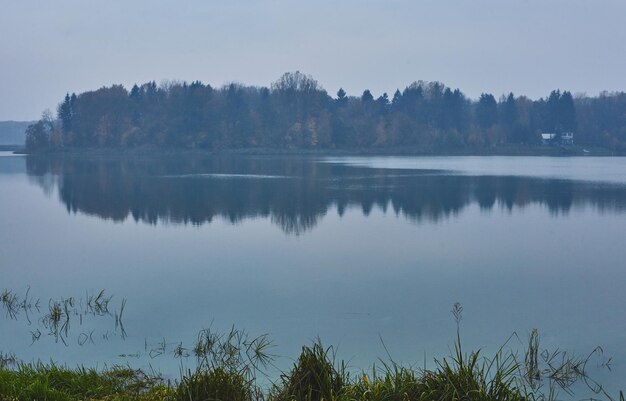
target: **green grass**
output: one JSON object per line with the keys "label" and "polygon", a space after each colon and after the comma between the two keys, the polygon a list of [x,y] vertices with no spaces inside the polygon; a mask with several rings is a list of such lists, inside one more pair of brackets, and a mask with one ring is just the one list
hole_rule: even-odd
{"label": "green grass", "polygon": [[[486,356],[479,351],[463,352],[461,336],[462,305],[455,303],[451,311],[457,324],[452,355],[436,361],[433,369],[405,367],[389,358],[381,361],[369,371],[350,376],[344,362],[336,359],[335,348],[323,346],[320,340],[303,347],[291,370],[281,374],[278,381],[264,390],[259,387],[257,378],[272,366],[271,343],[266,334],[255,337],[234,327],[224,334],[207,328],[199,332],[193,347],[188,349],[179,344],[174,351],[174,357],[181,358],[194,355],[197,368],[181,374],[175,382],[164,382],[159,376],[124,367],[97,370],[81,367],[73,369],[51,363],[21,363],[13,356],[0,353],[0,401],[77,401],[81,400],[136,401],[160,400],[169,401],[277,401],[553,401],[563,396],[574,398],[573,389],[576,384],[586,385],[600,399],[625,401],[623,394],[610,395],[588,375],[586,367],[591,358],[602,354],[602,348],[596,348],[587,356],[579,357],[558,349],[552,351],[541,348],[538,330],[531,330],[524,352],[511,351],[506,342],[493,356]],[[110,297],[101,292],[91,295],[87,294],[83,303],[72,297],[50,301],[38,320],[56,339],[65,343],[71,316],[111,316],[124,339],[123,317],[126,301],[112,315],[109,311]],[[29,291],[22,297],[5,289],[0,295],[0,309],[8,319],[16,319],[22,314],[30,321],[27,314],[39,310],[39,301],[30,297]],[[160,349],[150,351],[159,355],[165,353],[165,339]],[[42,334],[32,331],[33,343]],[[610,369],[610,358],[604,363]]]}
{"label": "green grass", "polygon": [[[551,352],[540,349],[540,340],[536,329],[530,333],[526,352],[519,354],[503,347],[490,358],[477,351],[466,353],[462,350],[459,326],[462,309],[457,303],[452,310],[457,322],[457,334],[452,355],[436,361],[433,369],[405,367],[391,360],[381,361],[370,370],[351,377],[343,361],[337,360],[334,348],[323,346],[320,340],[303,347],[291,370],[282,374],[279,381],[264,392],[257,386],[257,375],[262,373],[261,367],[269,363],[271,358],[267,352],[270,343],[265,336],[250,339],[245,331],[234,329],[222,335],[206,329],[199,333],[194,352],[198,362],[197,369],[183,374],[173,383],[165,382],[159,377],[125,367],[98,370],[82,368],[72,369],[52,364],[27,364],[16,362],[9,356],[0,354],[0,401],[30,401],[34,400],[67,401],[89,400],[116,401],[149,401],[153,400],[176,401],[529,401],[552,401],[564,395],[571,396],[572,385],[578,383],[597,384],[587,375],[585,367],[590,358],[577,358],[559,350]],[[598,399],[625,401],[622,392],[615,398],[595,386]],[[600,352],[597,348],[592,354]]]}
{"label": "green grass", "polygon": [[276,388],[273,397],[276,401],[328,401],[340,399],[343,391],[348,381],[348,377],[343,362],[339,366],[335,366],[335,353],[332,347],[325,348],[319,340],[310,347],[303,347],[302,351],[291,372],[282,375],[280,385]]}
{"label": "green grass", "polygon": [[173,391],[157,378],[150,377],[142,372],[123,367],[116,367],[111,369],[100,371],[82,368],[72,369],[52,364],[20,364],[12,368],[5,367],[0,368],[0,399],[4,401],[12,400],[26,401],[39,400],[62,401],[87,400],[152,400],[162,399]]}
{"label": "green grass", "polygon": [[244,376],[235,372],[231,372],[227,371],[222,368],[216,368],[206,371],[199,371],[184,377],[174,391],[174,400],[179,401],[206,401],[210,400],[247,401],[252,401],[257,398],[257,393],[253,383],[248,381]]}

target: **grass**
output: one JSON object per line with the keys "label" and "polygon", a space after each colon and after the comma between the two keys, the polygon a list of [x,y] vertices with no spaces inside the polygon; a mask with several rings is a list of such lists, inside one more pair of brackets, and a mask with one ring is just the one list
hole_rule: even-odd
{"label": "grass", "polygon": [[[67,401],[90,400],[128,400],[147,401],[151,400],[194,401],[457,401],[548,401],[557,399],[558,393],[553,384],[567,390],[574,377],[584,378],[584,371],[571,375],[575,368],[564,374],[556,369],[541,369],[542,364],[533,362],[534,354],[527,360],[518,361],[514,354],[501,351],[491,358],[483,357],[479,351],[463,354],[458,343],[454,354],[436,363],[435,369],[417,369],[401,366],[391,361],[384,362],[353,378],[347,373],[343,362],[336,362],[333,347],[326,348],[318,341],[309,346],[305,346],[290,372],[283,374],[280,381],[265,393],[258,388],[254,377],[247,375],[248,370],[221,364],[200,366],[196,371],[183,374],[179,380],[172,383],[127,367],[117,367],[100,371],[82,368],[72,369],[52,364],[28,364],[18,363],[6,356],[1,359],[4,363],[0,364],[0,401],[60,400]],[[601,391],[598,395],[610,401],[615,399]],[[579,360],[569,361],[580,368]],[[619,400],[624,401],[624,396],[620,393]]]}
{"label": "grass", "polygon": [[281,376],[281,384],[275,388],[275,393],[273,397],[276,401],[290,401],[294,400],[301,401],[329,401],[339,399],[348,381],[345,366],[342,362],[339,366],[335,366],[335,353],[332,347],[325,348],[319,339],[311,347],[303,346],[302,351],[291,372]]}
{"label": "grass", "polygon": [[252,401],[257,398],[257,393],[254,385],[250,382],[242,375],[235,372],[230,372],[222,368],[217,368],[206,371],[199,371],[193,374],[183,377],[180,383],[173,393],[173,399],[177,401],[206,401],[210,400],[247,401]]}
{"label": "grass", "polygon": [[52,364],[20,364],[12,368],[4,367],[0,369],[0,399],[4,401],[27,401],[38,400],[61,401],[86,400],[157,400],[166,399],[172,393],[172,389],[157,378],[151,377],[142,372],[123,367],[118,367],[102,371],[82,368],[72,369]]}
{"label": "grass", "polygon": [[[152,400],[179,401],[555,401],[564,394],[573,399],[572,386],[577,383],[586,384],[597,396],[609,401],[625,401],[622,392],[615,399],[587,374],[586,366],[592,355],[603,352],[598,348],[586,357],[575,357],[561,350],[550,351],[541,349],[539,335],[536,330],[531,331],[525,352],[521,354],[507,349],[507,342],[491,357],[484,356],[480,351],[463,352],[460,331],[463,307],[456,303],[451,311],[458,325],[453,353],[447,357],[436,361],[433,369],[405,367],[390,359],[382,360],[369,371],[351,377],[343,361],[337,361],[334,347],[324,347],[320,340],[303,347],[291,370],[282,374],[269,390],[263,391],[257,384],[257,378],[273,360],[268,351],[271,346],[267,336],[251,337],[245,331],[232,328],[228,333],[218,333],[209,329],[200,331],[192,351],[197,361],[197,369],[182,373],[176,382],[166,382],[157,375],[151,375],[124,366],[99,371],[83,368],[71,369],[53,364],[28,364],[17,362],[13,356],[0,354],[0,401],[64,400],[148,401]],[[181,344],[176,348],[179,358],[188,352]]]}

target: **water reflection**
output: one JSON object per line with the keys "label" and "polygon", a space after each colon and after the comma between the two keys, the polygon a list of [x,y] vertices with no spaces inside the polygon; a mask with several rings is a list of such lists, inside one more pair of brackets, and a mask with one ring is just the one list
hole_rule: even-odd
{"label": "water reflection", "polygon": [[484,212],[499,207],[510,211],[533,204],[543,205],[553,214],[567,213],[574,207],[593,207],[602,212],[623,213],[626,209],[626,186],[565,180],[502,176],[473,176],[455,175],[436,170],[380,169],[318,162],[312,158],[274,157],[204,157],[191,155],[183,157],[44,157],[29,157],[26,161],[27,173],[47,194],[57,188],[60,199],[69,212],[79,212],[121,222],[129,218],[150,224],[173,223],[201,225],[220,217],[234,223],[250,218],[268,218],[286,233],[296,235],[313,229],[331,207],[336,207],[340,216],[350,207],[359,207],[366,216],[375,208],[402,216],[416,222],[437,222],[460,213],[468,206],[476,203]]}

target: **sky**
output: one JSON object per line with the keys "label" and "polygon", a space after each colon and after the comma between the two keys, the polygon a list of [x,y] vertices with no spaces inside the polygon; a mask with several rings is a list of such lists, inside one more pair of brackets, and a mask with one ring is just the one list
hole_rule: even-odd
{"label": "sky", "polygon": [[285,72],[298,70],[311,75],[332,95],[342,86],[349,95],[359,95],[368,88],[376,97],[384,92],[391,94],[417,80],[439,81],[476,99],[483,91],[498,96],[511,92],[533,98],[546,97],[552,89],[570,90],[574,94],[596,95],[602,90],[626,92],[626,0],[267,0],[181,0],[177,1],[147,0],[118,1],[72,0],[39,1],[29,0],[0,0],[0,120],[36,120],[46,108],[54,111],[66,92],[82,92],[114,84],[130,87],[133,83],[196,80],[216,86],[234,82],[267,87]]}

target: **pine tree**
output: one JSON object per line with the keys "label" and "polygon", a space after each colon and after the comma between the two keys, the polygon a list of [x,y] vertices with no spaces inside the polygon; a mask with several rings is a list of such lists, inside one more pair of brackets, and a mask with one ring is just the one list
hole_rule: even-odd
{"label": "pine tree", "polygon": [[[72,131],[73,106],[73,102],[68,92],[65,96],[64,100],[59,106],[57,110],[57,114],[58,118],[61,122],[62,130],[64,133],[68,133]],[[74,100],[76,95],[73,95]]]}
{"label": "pine tree", "polygon": [[346,92],[342,89],[344,88],[340,88],[337,93],[337,95],[336,104],[339,106],[343,106],[347,104],[348,99],[346,95]]}

